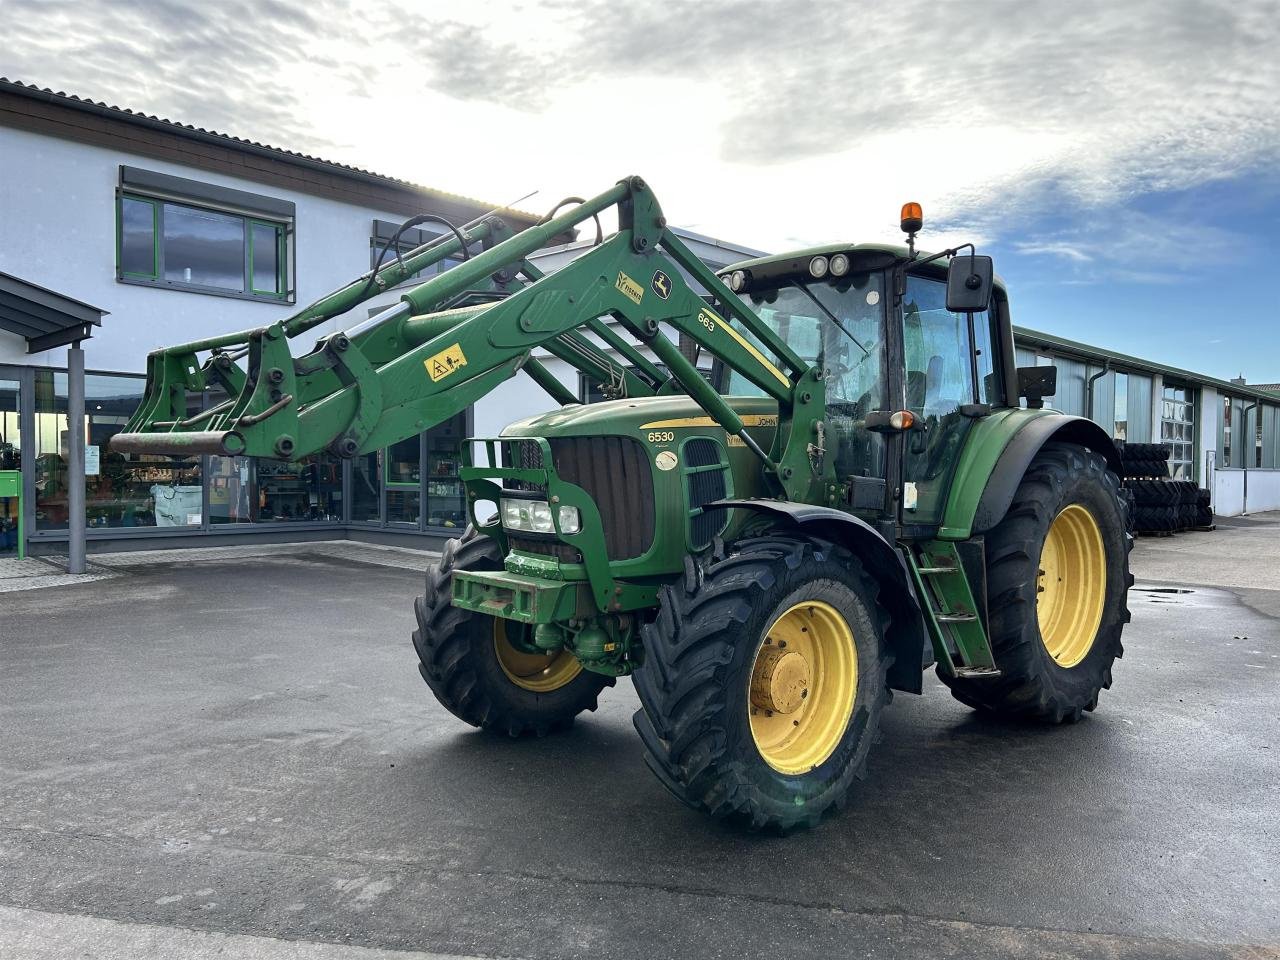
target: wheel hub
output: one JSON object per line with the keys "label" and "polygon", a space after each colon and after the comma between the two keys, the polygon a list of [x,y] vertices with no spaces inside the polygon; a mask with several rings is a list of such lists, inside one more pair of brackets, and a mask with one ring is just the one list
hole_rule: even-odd
{"label": "wheel hub", "polygon": [[497,662],[503,672],[512,683],[521,688],[534,693],[550,693],[568,684],[582,672],[582,665],[572,653],[564,649],[542,653],[527,653],[515,646],[508,637],[506,622],[500,618],[494,618],[494,645]]}
{"label": "wheel hub", "polygon": [[787,715],[795,712],[800,707],[807,696],[810,677],[809,663],[802,654],[794,650],[787,650],[785,640],[779,646],[766,639],[766,646],[757,659],[753,671],[751,685],[751,700],[753,705],[759,709]]}
{"label": "wheel hub", "polygon": [[746,692],[751,735],[763,761],[783,774],[805,774],[826,761],[837,748],[848,726],[853,711],[858,683],[857,647],[851,627],[843,615],[829,603],[807,599],[786,609],[770,627],[755,655]]}

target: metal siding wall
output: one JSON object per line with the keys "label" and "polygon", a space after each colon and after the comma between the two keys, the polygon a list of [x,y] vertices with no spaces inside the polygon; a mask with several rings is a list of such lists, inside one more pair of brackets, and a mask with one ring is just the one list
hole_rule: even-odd
{"label": "metal siding wall", "polygon": [[1020,367],[1028,367],[1036,365],[1036,355],[1035,351],[1021,346],[1015,348],[1016,365]]}
{"label": "metal siding wall", "polygon": [[1053,401],[1054,408],[1071,415],[1085,415],[1085,385],[1086,365],[1080,361],[1057,356],[1052,358],[1052,364],[1058,368],[1057,391]]}
{"label": "metal siding wall", "polygon": [[1128,410],[1129,419],[1128,438],[1129,442],[1148,443],[1152,442],[1152,425],[1151,421],[1152,401],[1152,381],[1150,377],[1135,373],[1129,375]]}
{"label": "metal siding wall", "polygon": [[1245,425],[1244,420],[1244,411],[1246,404],[1242,399],[1231,398],[1231,424],[1230,457],[1228,467],[1243,468],[1246,462],[1246,450],[1251,452],[1255,441],[1251,424]]}

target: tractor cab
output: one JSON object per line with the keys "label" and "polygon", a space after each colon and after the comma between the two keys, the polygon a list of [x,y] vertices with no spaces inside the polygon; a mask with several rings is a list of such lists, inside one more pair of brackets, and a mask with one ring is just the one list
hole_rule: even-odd
{"label": "tractor cab", "polygon": [[[799,356],[824,370],[828,400],[824,442],[851,510],[870,519],[891,519],[909,528],[938,526],[959,454],[972,423],[998,408],[1018,405],[1004,386],[1016,381],[1005,288],[992,279],[968,305],[955,303],[954,288],[964,288],[972,259],[981,271],[990,260],[962,255],[948,259],[916,255],[912,245],[832,245],[740,263],[727,269],[721,277]],[[724,366],[717,370],[719,389],[728,396],[760,395],[762,391],[737,372]],[[958,306],[980,306],[973,313]]]}

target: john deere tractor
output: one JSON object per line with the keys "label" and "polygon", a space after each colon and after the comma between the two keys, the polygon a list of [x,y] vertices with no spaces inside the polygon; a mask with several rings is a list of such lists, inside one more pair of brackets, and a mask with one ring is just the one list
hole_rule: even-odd
{"label": "john deere tractor", "polygon": [[[971,245],[925,256],[915,250],[920,208],[903,208],[907,245],[836,244],[748,261],[714,274],[674,236],[648,184],[632,176],[591,200],[562,204],[537,225],[513,236],[497,213],[449,231],[276,324],[153,352],[145,401],[113,446],[123,452],[300,458],[325,451],[347,458],[373,451],[445,420],[519,372],[531,377],[558,407],[468,443],[462,469],[472,524],[448,545],[415,605],[420,673],[441,703],[466,723],[514,736],[564,729],[619,677],[631,675],[642,707],[634,717],[649,767],[672,793],[691,806],[756,829],[807,826],[841,803],[863,769],[891,690],[919,693],[930,665],[959,701],[979,711],[1045,723],[1072,723],[1096,707],[1121,647],[1130,574],[1116,449],[1098,425],[1044,408],[1055,387],[1053,368],[1016,368],[1006,290]],[[290,340],[449,256],[462,263],[404,292],[398,305],[293,357]],[[559,272],[544,276],[526,259],[532,252],[615,206],[620,229]],[[550,355],[583,372],[608,399],[585,405],[538,358]],[[214,399],[193,415],[191,390]]]}

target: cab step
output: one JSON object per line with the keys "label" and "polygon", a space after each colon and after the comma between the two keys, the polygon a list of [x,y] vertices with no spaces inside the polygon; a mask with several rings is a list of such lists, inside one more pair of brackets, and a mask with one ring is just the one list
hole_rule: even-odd
{"label": "cab step", "polygon": [[976,611],[978,607],[955,544],[948,541],[929,541],[906,546],[904,550],[938,663],[957,676],[971,678],[999,677],[1000,673],[994,662],[986,632]]}

